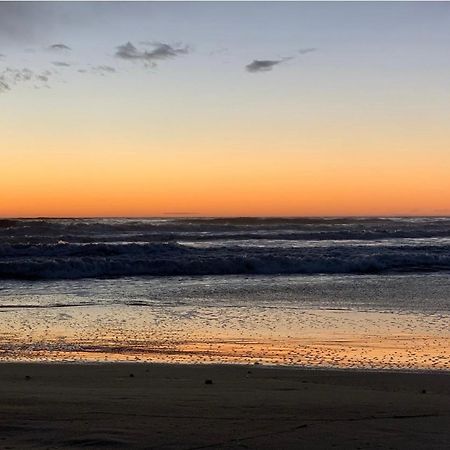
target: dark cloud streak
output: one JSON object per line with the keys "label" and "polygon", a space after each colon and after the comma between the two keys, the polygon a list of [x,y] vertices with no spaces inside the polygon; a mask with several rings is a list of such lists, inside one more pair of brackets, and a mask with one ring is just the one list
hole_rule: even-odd
{"label": "dark cloud streak", "polygon": [[[272,71],[274,67],[275,67],[284,62],[290,60],[294,58],[294,56],[284,57],[279,59],[273,60],[254,60],[250,63],[245,66],[246,70],[251,73],[266,72]],[[297,51],[303,55],[313,52],[317,50],[316,48],[304,48]]]}
{"label": "dark cloud streak", "polygon": [[272,70],[273,68],[274,67],[285,61],[285,59],[281,59],[279,60],[254,60],[249,64],[245,66],[246,70],[251,73],[263,72],[267,72]]}

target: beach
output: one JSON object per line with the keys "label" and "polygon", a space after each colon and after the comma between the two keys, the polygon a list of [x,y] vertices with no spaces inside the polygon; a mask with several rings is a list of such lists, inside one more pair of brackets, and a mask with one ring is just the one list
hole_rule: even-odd
{"label": "beach", "polygon": [[387,218],[206,219],[100,219],[16,220],[4,222],[0,230],[0,416],[0,449],[53,448],[124,448],[197,449],[206,448],[305,449],[445,449],[450,447],[450,276],[448,218]]}
{"label": "beach", "polygon": [[263,367],[256,365],[189,365],[130,363],[110,364],[2,363],[0,367],[0,447],[5,449],[48,448],[153,448],[169,449],[234,448],[292,449],[296,448],[327,449],[389,448],[394,449],[444,449],[450,447],[450,378],[448,373],[340,370],[311,370]]}

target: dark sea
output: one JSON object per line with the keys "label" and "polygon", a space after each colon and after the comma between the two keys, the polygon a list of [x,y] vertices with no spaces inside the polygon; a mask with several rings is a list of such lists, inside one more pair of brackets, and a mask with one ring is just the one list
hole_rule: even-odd
{"label": "dark sea", "polygon": [[299,274],[377,274],[400,273],[436,273],[450,270],[450,218],[294,218],[290,219],[264,218],[200,219],[68,219],[0,220],[0,279],[70,279],[104,277],[151,276]]}

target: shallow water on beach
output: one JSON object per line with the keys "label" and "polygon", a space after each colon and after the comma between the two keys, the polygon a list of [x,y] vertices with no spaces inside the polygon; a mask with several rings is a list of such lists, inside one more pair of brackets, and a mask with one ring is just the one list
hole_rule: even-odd
{"label": "shallow water on beach", "polygon": [[48,361],[144,361],[206,363],[216,362],[296,365],[312,367],[431,369],[450,370],[450,275],[445,273],[428,274],[344,275],[253,275],[158,277],[136,277],[109,279],[49,280],[36,281],[2,280],[0,287],[0,356],[1,360]]}

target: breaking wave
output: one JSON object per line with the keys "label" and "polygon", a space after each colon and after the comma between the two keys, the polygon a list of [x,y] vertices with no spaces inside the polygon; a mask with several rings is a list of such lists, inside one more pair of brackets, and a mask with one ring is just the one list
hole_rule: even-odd
{"label": "breaking wave", "polygon": [[72,279],[90,277],[118,277],[144,275],[150,276],[252,274],[370,274],[396,272],[450,271],[450,249],[448,245],[422,246],[385,246],[381,244],[375,247],[347,243],[343,245],[336,244],[323,247],[295,248],[229,246],[223,247],[195,247],[178,243],[71,243],[62,242],[54,244],[0,244],[0,278],[35,279]]}

